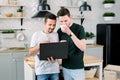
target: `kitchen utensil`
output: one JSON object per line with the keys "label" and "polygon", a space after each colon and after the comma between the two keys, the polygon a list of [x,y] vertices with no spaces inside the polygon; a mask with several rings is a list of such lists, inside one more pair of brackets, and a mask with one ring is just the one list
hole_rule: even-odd
{"label": "kitchen utensil", "polygon": [[23,32],[19,32],[18,34],[17,32],[16,38],[18,41],[22,41],[25,40],[25,36]]}

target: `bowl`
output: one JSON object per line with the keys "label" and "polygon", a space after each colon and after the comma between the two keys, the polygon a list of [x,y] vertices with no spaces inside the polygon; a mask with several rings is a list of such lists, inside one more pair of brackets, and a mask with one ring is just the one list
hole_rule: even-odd
{"label": "bowl", "polygon": [[14,15],[11,13],[6,13],[5,16],[8,17],[12,17]]}

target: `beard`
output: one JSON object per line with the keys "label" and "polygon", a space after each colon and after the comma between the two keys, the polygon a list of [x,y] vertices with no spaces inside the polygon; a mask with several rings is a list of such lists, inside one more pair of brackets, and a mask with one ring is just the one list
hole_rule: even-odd
{"label": "beard", "polygon": [[54,29],[49,29],[48,32],[51,33],[52,33]]}

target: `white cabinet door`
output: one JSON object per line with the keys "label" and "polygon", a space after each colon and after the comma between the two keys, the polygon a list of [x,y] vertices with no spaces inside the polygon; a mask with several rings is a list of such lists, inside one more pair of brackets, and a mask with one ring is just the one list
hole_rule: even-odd
{"label": "white cabinet door", "polygon": [[24,71],[23,60],[21,59],[17,59],[13,58],[11,62],[12,66],[11,64],[12,68],[11,66],[12,73],[11,78],[12,76],[12,80],[24,80]]}
{"label": "white cabinet door", "polygon": [[28,56],[29,55],[28,52],[16,52],[14,53],[0,53],[0,79],[3,80],[24,80],[24,57]]}
{"label": "white cabinet door", "polygon": [[14,70],[13,68],[14,77],[15,76],[13,80],[24,80],[24,57],[28,56],[29,54],[25,52],[19,52],[17,53],[12,53],[13,66]]}
{"label": "white cabinet door", "polygon": [[8,54],[4,53],[0,53],[0,79],[3,80],[12,80],[12,78],[11,73],[12,75],[11,66],[11,62],[12,58],[11,57],[11,53],[6,53]]}

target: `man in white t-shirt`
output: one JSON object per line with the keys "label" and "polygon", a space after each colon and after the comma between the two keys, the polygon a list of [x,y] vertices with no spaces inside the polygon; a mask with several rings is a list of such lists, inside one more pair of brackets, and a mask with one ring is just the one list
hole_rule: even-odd
{"label": "man in white t-shirt", "polygon": [[40,60],[37,55],[40,54],[39,51],[40,47],[39,44],[42,43],[58,42],[59,41],[58,36],[59,35],[55,32],[53,32],[56,26],[56,20],[57,20],[55,15],[51,13],[47,13],[49,14],[46,14],[44,22],[44,26],[45,25],[43,30],[39,31],[34,33],[31,40],[30,47],[29,51],[30,55],[35,55],[35,72],[37,76],[37,80],[49,80],[47,79],[54,80],[59,80],[59,71],[60,73],[59,69],[59,65],[57,60],[52,58],[52,57],[46,59],[48,60]]}

